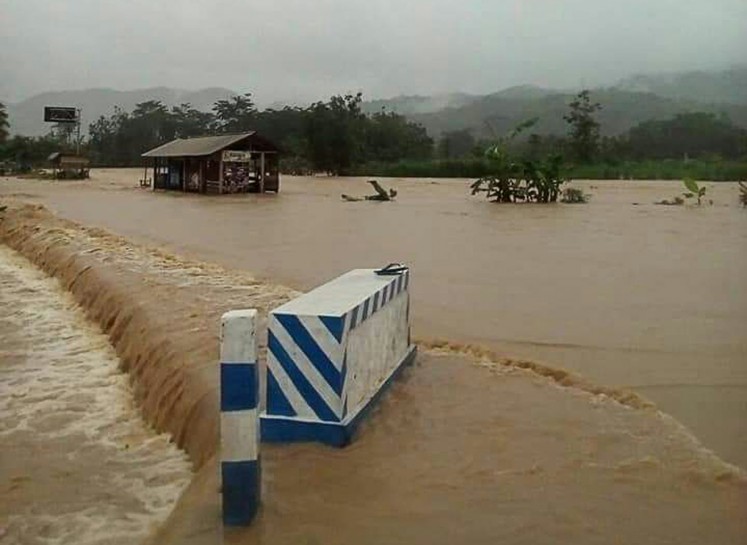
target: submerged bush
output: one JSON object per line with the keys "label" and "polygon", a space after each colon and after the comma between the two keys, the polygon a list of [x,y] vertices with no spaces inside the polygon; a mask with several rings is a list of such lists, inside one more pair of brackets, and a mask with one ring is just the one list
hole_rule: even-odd
{"label": "submerged bush", "polygon": [[747,184],[746,184],[742,182],[738,182],[740,190],[740,194],[739,198],[741,203],[743,207],[747,207]]}
{"label": "submerged bush", "polygon": [[578,188],[571,188],[569,187],[564,189],[562,193],[561,202],[570,204],[587,203],[590,198],[590,195],[583,192],[583,190]]}
{"label": "submerged bush", "polygon": [[507,150],[507,144],[524,130],[534,125],[537,120],[533,119],[519,125],[505,138],[500,139],[485,152],[491,169],[488,174],[481,177],[471,184],[471,194],[485,193],[487,199],[496,202],[526,202],[545,203],[556,202],[559,195],[560,187],[565,181],[561,174],[562,164],[562,156],[552,155],[540,160],[516,160]]}
{"label": "submerged bush", "polygon": [[513,162],[509,160],[496,161],[493,174],[479,178],[471,186],[471,194],[485,193],[487,198],[494,202],[526,202],[545,203],[556,202],[559,195],[560,186],[565,182],[560,173],[562,161],[561,156],[553,156],[541,161],[531,161]]}
{"label": "submerged bush", "polygon": [[672,200],[663,199],[663,200],[655,202],[654,204],[661,205],[680,206],[685,202],[683,198],[679,196],[675,196]]}
{"label": "submerged bush", "polygon": [[683,194],[685,198],[697,197],[697,203],[700,207],[702,199],[706,193],[706,186],[699,186],[694,179],[690,178],[686,178],[682,181],[688,192]]}

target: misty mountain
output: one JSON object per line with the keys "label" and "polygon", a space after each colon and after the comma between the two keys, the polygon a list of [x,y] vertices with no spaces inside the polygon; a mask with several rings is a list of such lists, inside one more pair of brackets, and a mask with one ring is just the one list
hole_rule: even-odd
{"label": "misty mountain", "polygon": [[18,103],[7,105],[11,133],[29,136],[38,136],[48,133],[51,124],[43,122],[43,106],[66,106],[82,108],[82,132],[87,133],[89,124],[102,115],[108,116],[112,114],[117,106],[129,112],[139,103],[150,100],[159,100],[168,106],[172,106],[188,102],[198,110],[209,111],[217,100],[227,99],[237,94],[229,90],[221,88],[208,88],[195,91],[190,91],[161,87],[127,91],[119,91],[111,89],[90,89],[84,90],[51,92],[40,94]]}
{"label": "misty mountain", "polygon": [[708,72],[698,71],[679,73],[644,75],[636,75],[623,79],[614,86],[618,89],[628,91],[651,93],[668,98],[704,102],[742,104],[747,104],[747,66],[730,68],[722,72]]}
{"label": "misty mountain", "polygon": [[[457,108],[449,108],[433,113],[407,115],[409,119],[423,125],[431,136],[436,137],[446,131],[469,129],[475,137],[492,138],[506,134],[520,122],[536,117],[540,119],[532,131],[541,134],[566,134],[567,125],[563,118],[575,93],[561,92],[548,92],[539,96],[533,92],[526,96],[519,93],[498,93],[481,97],[464,106]],[[701,111],[727,115],[735,124],[747,128],[747,104],[717,104],[667,98],[650,93],[633,92],[611,88],[592,90],[591,96],[594,101],[601,103],[602,108],[597,114],[603,135],[618,135],[641,122],[653,119],[668,119],[679,113]]]}
{"label": "misty mountain", "polygon": [[[702,111],[726,115],[737,125],[747,127],[747,68],[733,68],[728,70],[708,72],[690,72],[631,76],[608,88],[592,89],[592,98],[604,106],[598,115],[603,135],[613,135],[623,133],[640,122],[652,119],[666,119],[683,112]],[[437,137],[445,131],[468,129],[477,137],[491,138],[505,134],[519,123],[536,116],[540,120],[533,130],[540,134],[564,134],[568,129],[563,117],[577,90],[548,89],[530,85],[521,85],[483,96],[461,94],[447,95],[458,98],[438,109],[439,102],[430,100],[438,97],[398,97],[388,100],[371,101],[363,105],[366,111],[377,111],[383,108],[403,114],[411,120],[422,124],[431,136]]]}
{"label": "misty mountain", "polygon": [[383,110],[396,113],[403,115],[432,113],[447,108],[457,108],[468,104],[479,97],[463,93],[452,93],[432,96],[411,95],[407,96],[403,95],[389,99],[379,99],[364,102],[362,106],[363,112],[372,114]]}
{"label": "misty mountain", "polygon": [[[365,112],[374,113],[383,110],[399,113],[423,125],[431,136],[437,137],[445,131],[468,129],[477,137],[491,138],[505,134],[519,123],[533,117],[540,119],[533,131],[539,134],[566,134],[567,126],[563,118],[576,91],[543,88],[530,85],[520,85],[486,95],[473,95],[458,93],[429,96],[412,95],[365,101],[362,106]],[[603,135],[613,135],[623,133],[640,122],[652,119],[666,119],[683,112],[703,111],[726,115],[737,125],[747,128],[747,68],[734,68],[717,72],[690,72],[631,76],[611,87],[592,90],[592,98],[604,106],[598,115]],[[102,115],[111,115],[116,105],[130,112],[137,103],[149,100],[160,100],[169,106],[188,102],[198,109],[209,112],[214,102],[236,95],[231,90],[220,88],[208,88],[197,91],[187,91],[162,87],[130,91],[118,91],[107,89],[45,93],[8,107],[12,134],[39,135],[48,132],[50,126],[42,121],[43,106],[48,105],[83,107],[83,132],[87,131],[88,124]],[[274,108],[282,108],[282,104],[273,104]]]}

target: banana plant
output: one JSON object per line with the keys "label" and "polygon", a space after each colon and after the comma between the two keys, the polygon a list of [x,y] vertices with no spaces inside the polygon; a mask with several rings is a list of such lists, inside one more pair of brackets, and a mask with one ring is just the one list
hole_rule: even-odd
{"label": "banana plant", "polygon": [[706,193],[706,186],[699,186],[694,179],[690,178],[686,178],[682,181],[684,185],[688,191],[683,195],[687,198],[697,197],[697,203],[700,207],[702,199]]}
{"label": "banana plant", "polygon": [[486,156],[490,162],[492,172],[488,175],[480,178],[471,184],[471,194],[486,193],[486,197],[493,202],[535,202],[540,203],[557,202],[560,186],[566,181],[561,177],[562,156],[551,156],[543,160],[527,160],[519,162],[512,157],[507,149],[507,143],[512,140],[519,134],[536,123],[536,118],[518,125],[508,136],[497,140],[495,144],[486,150]]}

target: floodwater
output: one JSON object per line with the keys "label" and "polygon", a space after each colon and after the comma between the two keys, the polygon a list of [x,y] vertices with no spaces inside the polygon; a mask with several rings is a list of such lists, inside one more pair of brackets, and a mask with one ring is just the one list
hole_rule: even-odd
{"label": "floodwater", "polygon": [[561,387],[530,372],[490,365],[480,368],[452,356],[425,354],[391,393],[355,443],[346,449],[334,450],[311,445],[300,448],[266,447],[263,456],[266,477],[263,509],[257,523],[247,531],[227,532],[226,543],[432,544],[477,543],[547,544],[658,543],[743,543],[747,536],[747,480],[726,468],[721,461],[702,449],[685,429],[664,414],[631,408],[605,397]]}
{"label": "floodwater", "polygon": [[707,183],[712,206],[658,207],[652,202],[682,193],[680,183],[615,181],[574,183],[594,195],[588,205],[496,205],[468,195],[467,180],[382,180],[385,186],[398,188],[397,203],[341,202],[340,193],[364,195],[371,191],[363,179],[283,178],[281,194],[216,197],[155,193],[136,188],[140,170],[97,170],[90,182],[56,183],[10,180],[0,182],[0,192],[43,202],[63,216],[200,259],[250,271],[268,279],[307,290],[351,268],[376,266],[399,260],[412,265],[414,332],[421,339],[445,338],[455,343],[485,346],[507,356],[529,359],[576,372],[601,385],[634,389],[685,424],[707,446],[729,461],[747,467],[747,246],[747,211],[738,207],[736,183]]}
{"label": "floodwater", "polygon": [[190,466],[185,454],[176,448],[165,434],[157,434],[145,426],[133,402],[127,376],[118,371],[118,360],[106,336],[89,323],[68,293],[20,256],[0,244],[0,445],[0,542],[10,544],[51,544],[110,545],[138,543],[165,520],[191,477]]}

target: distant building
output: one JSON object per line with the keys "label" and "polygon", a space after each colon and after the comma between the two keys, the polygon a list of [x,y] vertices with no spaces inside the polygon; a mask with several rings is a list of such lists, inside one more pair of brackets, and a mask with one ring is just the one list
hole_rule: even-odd
{"label": "distant building", "polygon": [[[142,157],[153,159],[153,189],[174,190],[190,192],[221,194],[230,193],[279,191],[279,150],[274,144],[254,132],[209,136],[175,140],[143,153]],[[146,181],[148,167],[146,166]]]}
{"label": "distant building", "polygon": [[57,179],[83,179],[89,177],[89,158],[70,153],[60,152],[56,152],[51,154],[48,158],[53,171],[53,177]]}

